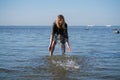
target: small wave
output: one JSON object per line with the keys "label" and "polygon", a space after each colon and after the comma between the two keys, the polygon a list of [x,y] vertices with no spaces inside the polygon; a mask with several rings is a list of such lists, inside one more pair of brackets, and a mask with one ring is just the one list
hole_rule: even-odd
{"label": "small wave", "polygon": [[16,70],[5,69],[7,68],[0,68],[0,72],[8,72],[6,73],[10,72],[14,72]]}

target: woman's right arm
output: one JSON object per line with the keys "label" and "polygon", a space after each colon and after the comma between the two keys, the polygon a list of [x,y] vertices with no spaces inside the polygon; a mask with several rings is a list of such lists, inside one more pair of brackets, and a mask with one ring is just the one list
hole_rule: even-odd
{"label": "woman's right arm", "polygon": [[50,42],[49,46],[51,46],[53,41],[53,35],[50,35]]}
{"label": "woman's right arm", "polygon": [[50,52],[51,50],[52,45],[53,41],[53,35],[50,35],[50,43],[48,49]]}
{"label": "woman's right arm", "polygon": [[54,37],[54,23],[51,30],[50,41],[48,50],[51,51],[51,49]]}

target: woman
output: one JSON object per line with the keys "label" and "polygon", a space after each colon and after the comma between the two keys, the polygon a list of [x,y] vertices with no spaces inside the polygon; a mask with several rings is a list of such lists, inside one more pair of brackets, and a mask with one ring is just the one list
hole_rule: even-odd
{"label": "woman", "polygon": [[[50,43],[48,49],[50,53],[50,56],[52,56],[55,48],[55,46],[58,40],[59,40],[60,40],[62,52],[63,56],[65,53],[65,45],[66,43],[69,53],[70,51],[69,41],[68,38],[67,25],[66,23],[63,15],[58,15],[55,22],[54,23],[52,27],[52,32],[50,38]],[[59,38],[60,39],[58,39],[58,38]]]}

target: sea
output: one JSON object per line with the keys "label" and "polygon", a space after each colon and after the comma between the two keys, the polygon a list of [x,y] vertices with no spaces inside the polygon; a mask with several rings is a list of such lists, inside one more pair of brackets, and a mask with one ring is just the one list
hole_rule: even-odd
{"label": "sea", "polygon": [[51,31],[51,26],[0,26],[0,80],[120,80],[120,34],[113,33],[116,28],[120,31],[120,26],[108,26],[110,27],[102,26],[68,26],[68,31],[69,39],[71,50],[72,51],[68,52],[66,47],[66,51],[65,55],[62,55],[61,49],[61,45],[59,41],[56,45],[55,49],[54,54],[53,56],[49,56],[49,52],[48,49]]}

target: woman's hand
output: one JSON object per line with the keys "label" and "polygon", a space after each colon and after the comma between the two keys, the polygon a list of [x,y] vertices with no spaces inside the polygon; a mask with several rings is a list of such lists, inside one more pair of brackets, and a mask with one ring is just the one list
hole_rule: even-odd
{"label": "woman's hand", "polygon": [[48,51],[51,51],[51,46],[49,46],[48,49]]}
{"label": "woman's hand", "polygon": [[70,50],[71,50],[68,42],[66,42],[67,48],[68,48],[68,52],[70,52]]}
{"label": "woman's hand", "polygon": [[68,48],[68,52],[72,51],[71,50],[69,46]]}

